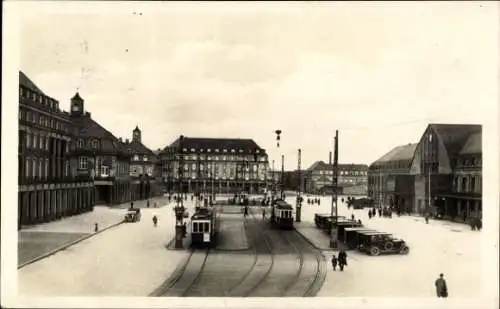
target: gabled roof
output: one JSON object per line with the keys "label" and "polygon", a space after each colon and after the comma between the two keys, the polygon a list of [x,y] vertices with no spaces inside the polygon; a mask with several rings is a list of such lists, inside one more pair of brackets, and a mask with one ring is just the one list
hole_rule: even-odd
{"label": "gabled roof", "polygon": [[[326,164],[325,162],[321,161],[317,161],[311,165],[312,166],[307,169],[307,171],[320,170],[332,170],[333,168],[333,164]],[[365,164],[338,164],[339,169],[346,169],[363,171],[368,169],[368,166]]]}
{"label": "gabled roof", "polygon": [[469,137],[467,141],[460,151],[461,156],[462,155],[471,154],[481,154],[482,152],[482,132],[478,132],[480,133],[475,133],[469,136]]}
{"label": "gabled roof", "polygon": [[[220,138],[201,138],[183,137],[183,148],[185,148],[189,151],[193,149],[197,150],[202,149],[205,151],[210,148],[212,153],[215,149],[219,149],[219,152],[222,153],[223,149],[227,149],[227,153],[230,153],[231,149],[235,149],[236,153],[240,153],[239,150],[242,149],[244,153],[254,153],[254,150],[258,150],[262,153],[265,153],[265,150],[260,147],[251,139]],[[180,141],[180,137],[170,144],[169,148],[175,148],[179,147]]]}
{"label": "gabled roof", "polygon": [[127,144],[126,143],[127,147],[131,148],[132,153],[134,154],[147,155],[151,156],[155,156],[155,153],[148,148],[140,142],[136,140],[133,140],[133,141]]}
{"label": "gabled roof", "polygon": [[411,143],[405,145],[397,146],[387,153],[371,164],[371,166],[376,166],[387,163],[391,162],[402,161],[406,161],[410,162],[413,158],[416,148],[418,144],[416,143]]}
{"label": "gabled roof", "polygon": [[86,138],[95,138],[101,140],[101,150],[105,152],[125,152],[126,150],[123,143],[122,143],[110,132],[104,128],[98,123],[87,115],[77,117],[72,117],[71,119],[74,132],[73,132],[75,136],[80,136]]}
{"label": "gabled roof", "polygon": [[19,84],[31,90],[32,91],[45,95],[34,82],[29,79],[22,71],[19,71]]}
{"label": "gabled roof", "polygon": [[439,136],[443,143],[446,149],[449,156],[452,157],[458,155],[469,138],[473,134],[482,132],[482,125],[456,124],[429,124],[430,128]]}

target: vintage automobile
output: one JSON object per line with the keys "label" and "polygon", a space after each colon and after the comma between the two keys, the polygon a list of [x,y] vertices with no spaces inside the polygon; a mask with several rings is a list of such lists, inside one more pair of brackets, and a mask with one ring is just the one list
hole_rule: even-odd
{"label": "vintage automobile", "polygon": [[344,227],[344,232],[338,234],[338,239],[344,243],[347,247],[349,249],[356,249],[359,241],[359,233],[366,232],[377,232],[374,230],[369,228],[361,227],[346,227],[345,229]]}
{"label": "vintage automobile", "polygon": [[358,250],[362,251],[374,256],[378,256],[382,253],[390,253],[409,254],[409,248],[403,240],[395,238],[391,234],[382,232],[364,232],[360,231],[358,238]]}
{"label": "vintage automobile", "polygon": [[374,205],[374,200],[369,198],[363,198],[359,198],[358,199],[354,198],[348,198],[347,204],[350,208],[351,206],[355,209],[360,209],[368,207],[373,207]]}
{"label": "vintage automobile", "polygon": [[141,212],[139,208],[135,208],[137,209],[128,209],[126,214],[125,215],[124,220],[125,218],[125,222],[136,222],[140,221],[141,217]]}

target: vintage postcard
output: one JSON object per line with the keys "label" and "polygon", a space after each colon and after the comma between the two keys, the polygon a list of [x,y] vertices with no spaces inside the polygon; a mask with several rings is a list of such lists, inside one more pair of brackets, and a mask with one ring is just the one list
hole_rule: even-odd
{"label": "vintage postcard", "polygon": [[156,2],[5,1],[3,13],[2,158],[2,307],[164,308],[498,308],[499,165],[498,104],[499,3],[495,2]]}

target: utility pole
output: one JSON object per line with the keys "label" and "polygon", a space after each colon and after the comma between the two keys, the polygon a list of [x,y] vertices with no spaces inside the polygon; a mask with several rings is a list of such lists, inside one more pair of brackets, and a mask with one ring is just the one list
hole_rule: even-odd
{"label": "utility pole", "polygon": [[430,149],[432,141],[432,135],[433,134],[429,133],[428,138],[428,144],[426,148],[427,150],[427,161],[428,169],[427,167],[428,175],[428,205],[426,210],[426,214],[430,212],[431,204],[431,154]]}
{"label": "utility pole", "polygon": [[296,211],[296,222],[301,222],[301,175],[301,149],[298,149],[298,179],[297,192]]}
{"label": "utility pole", "polygon": [[331,216],[335,218],[334,222],[335,222],[334,226],[330,226],[331,237],[330,242],[330,247],[334,249],[338,249],[337,236],[338,214],[338,205],[337,201],[338,197],[337,191],[338,179],[338,130],[336,130],[334,142],[334,163],[332,166],[332,182],[333,188],[332,193]]}
{"label": "utility pole", "polygon": [[284,168],[284,156],[282,153],[281,160],[282,165],[281,168],[281,175],[280,179],[281,185],[281,199],[284,200]]}
{"label": "utility pole", "polygon": [[179,190],[180,196],[178,196],[177,204],[174,210],[176,218],[176,223],[175,230],[176,228],[175,248],[179,249],[183,248],[184,228],[184,221],[183,223],[184,217],[185,209],[183,205],[182,189],[183,171],[184,166],[183,162],[184,142],[184,137],[181,135],[179,139],[179,147],[178,151],[179,159],[179,167],[178,172],[179,182]]}

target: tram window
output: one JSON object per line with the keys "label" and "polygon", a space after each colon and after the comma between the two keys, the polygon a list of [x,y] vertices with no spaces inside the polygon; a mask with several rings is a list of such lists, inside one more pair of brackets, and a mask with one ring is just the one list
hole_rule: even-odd
{"label": "tram window", "polygon": [[192,232],[195,233],[197,232],[198,228],[198,223],[196,222],[192,222]]}
{"label": "tram window", "polygon": [[209,232],[209,224],[210,223],[207,222],[203,223],[204,228],[203,231],[205,232]]}

